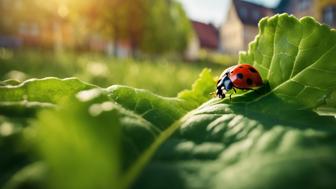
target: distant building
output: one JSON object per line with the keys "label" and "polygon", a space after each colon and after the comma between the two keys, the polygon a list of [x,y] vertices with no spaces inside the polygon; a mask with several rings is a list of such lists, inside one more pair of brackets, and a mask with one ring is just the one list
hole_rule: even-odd
{"label": "distant building", "polygon": [[305,16],[315,16],[314,6],[312,4],[313,0],[281,0],[277,8],[275,10],[276,13],[287,13],[292,14],[299,18]]}
{"label": "distant building", "polygon": [[200,48],[201,49],[205,49],[209,51],[218,51],[219,49],[220,44],[219,35],[219,31],[214,25],[200,22],[196,21],[191,21],[194,32],[194,34],[191,40],[190,41],[189,46],[186,53],[187,58],[192,60],[198,58]]}
{"label": "distant building", "polygon": [[60,5],[54,9],[59,11],[57,11],[52,14],[39,13],[46,16],[42,18],[31,14],[31,10],[41,11],[39,7],[32,2],[29,2],[25,0],[0,0],[0,47],[11,48],[34,47],[38,48],[53,49],[56,51],[61,51],[64,49],[77,49],[85,51],[86,50],[97,52],[105,52],[109,55],[114,55],[120,57],[131,56],[131,46],[129,41],[119,41],[115,44],[111,42],[108,38],[102,36],[101,34],[86,30],[85,21],[82,21],[74,23],[64,14],[60,12],[61,8],[68,9]]}
{"label": "distant building", "polygon": [[273,10],[260,5],[240,0],[232,0],[231,3],[226,20],[220,29],[221,48],[224,53],[237,55],[238,52],[242,50],[246,50],[250,41],[252,41],[258,32],[258,23],[261,18],[268,16],[273,15]]}
{"label": "distant building", "polygon": [[197,35],[198,39],[200,43],[200,47],[203,48],[210,50],[217,50],[219,46],[219,32],[217,28],[213,25],[211,23],[209,24],[202,23],[197,21],[192,21],[192,24],[193,28]]}
{"label": "distant building", "polygon": [[305,16],[312,16],[318,20],[333,27],[336,27],[336,0],[282,0],[279,4],[279,6],[274,10],[278,13],[286,12],[294,15],[299,18]]}

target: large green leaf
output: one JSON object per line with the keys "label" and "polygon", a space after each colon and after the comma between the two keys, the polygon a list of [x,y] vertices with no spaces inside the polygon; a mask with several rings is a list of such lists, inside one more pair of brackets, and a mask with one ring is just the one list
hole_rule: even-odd
{"label": "large green leaf", "polygon": [[[103,96],[98,96],[94,99],[84,100],[81,101],[73,99],[58,109],[41,112],[38,116],[38,120],[35,124],[35,127],[28,131],[36,134],[37,137],[31,137],[36,144],[47,168],[49,177],[47,177],[43,183],[39,185],[42,188],[63,188],[67,189],[76,188],[106,188],[111,187],[116,188],[120,187],[118,181],[121,167],[122,168],[120,152],[120,139],[121,123],[126,127],[139,127],[138,131],[149,129],[151,125],[132,115],[125,116],[126,112],[118,110],[118,106],[109,101]],[[155,134],[155,132],[151,133],[142,132],[139,137],[143,137],[144,146]],[[143,146],[138,145],[139,148]]]}
{"label": "large green leaf", "polygon": [[[148,91],[117,85],[104,89],[97,88],[79,92],[76,96],[78,100],[71,99],[81,105],[79,110],[74,103],[69,106],[65,106],[65,109],[60,109],[55,112],[50,110],[47,117],[43,114],[39,116],[38,127],[43,129],[45,134],[41,134],[39,138],[50,142],[54,145],[49,145],[45,142],[37,142],[42,144],[41,149],[48,164],[52,166],[59,175],[55,175],[56,180],[53,186],[65,188],[82,187],[90,188],[93,185],[80,185],[83,178],[79,177],[62,183],[62,173],[67,171],[70,175],[74,174],[71,168],[62,166],[56,163],[61,160],[63,164],[68,164],[72,160],[66,159],[67,155],[61,149],[55,153],[55,147],[49,148],[52,146],[63,146],[58,143],[59,137],[51,137],[48,133],[56,133],[61,128],[64,132],[72,127],[80,128],[93,127],[91,133],[95,133],[96,127],[108,128],[114,125],[107,120],[102,120],[95,117],[103,113],[112,116],[116,114],[119,120],[119,124],[121,128],[121,168],[118,174],[120,182],[114,185],[107,179],[102,182],[110,186],[125,188],[129,187],[148,161],[157,148],[171,136],[176,129],[173,123],[193,108],[210,97],[209,92],[212,88],[214,84],[209,70],[205,70],[200,74],[200,78],[195,83],[192,90],[183,92],[189,96],[198,96],[203,98],[190,102],[183,98],[167,98],[156,95]],[[78,151],[78,146],[69,146],[76,149],[72,150],[74,156],[79,158],[85,154],[84,151]],[[85,180],[90,183],[98,183],[94,176]],[[78,167],[85,166],[89,161],[78,162]],[[198,83],[206,84],[202,90],[196,89],[200,86]],[[69,145],[73,136],[69,136],[67,145]],[[96,167],[97,171],[96,174],[99,175],[100,167]],[[105,154],[94,153],[94,156],[104,155]],[[90,123],[92,119],[96,120],[95,124]],[[85,115],[78,115],[78,112],[83,112]],[[90,159],[90,152],[85,158]],[[98,133],[96,137],[100,137],[101,133]],[[69,121],[72,125],[66,125]],[[204,92],[204,97],[200,95]]]}
{"label": "large green leaf", "polygon": [[[184,117],[175,137],[169,139],[156,154],[154,159],[147,167],[135,185],[135,188],[257,188],[312,188],[331,187],[335,186],[336,152],[335,148],[336,136],[336,122],[334,117],[322,117],[311,111],[298,111],[269,113],[265,114],[262,109],[255,109],[244,106],[224,104],[217,100],[213,100]],[[167,177],[169,182],[175,185],[167,185]],[[274,104],[278,107],[285,104]],[[155,183],[150,181],[155,179]],[[266,101],[262,103],[270,103]],[[254,175],[258,175],[257,179]]]}
{"label": "large green leaf", "polygon": [[15,116],[19,114],[24,115],[22,116],[33,114],[38,110],[42,108],[47,108],[54,107],[55,104],[68,98],[80,91],[92,88],[95,86],[85,83],[75,78],[61,79],[49,77],[50,78],[38,79],[31,79],[17,85],[8,85],[0,86],[0,113]]}
{"label": "large green leaf", "polygon": [[[11,176],[15,171],[20,170],[22,164],[3,178],[11,177],[5,186],[7,188],[18,188],[30,186],[34,188],[48,186],[52,188],[91,188],[99,182],[101,187],[125,187],[129,186],[149,160],[151,146],[158,146],[166,140],[157,138],[168,138],[174,130],[169,127],[172,123],[210,97],[209,92],[213,86],[213,81],[207,79],[212,77],[209,70],[201,72],[200,79],[194,83],[193,90],[183,92],[189,96],[201,96],[199,83],[207,84],[202,89],[206,95],[202,98],[190,102],[185,98],[168,98],[159,96],[145,90],[115,85],[106,89],[98,88],[82,83],[75,79],[68,79],[62,80],[54,78],[38,80],[31,80],[17,86],[4,86],[2,95],[1,109],[9,118],[14,119],[21,117],[33,119],[36,111],[49,109],[40,113],[34,127],[25,129],[28,134],[27,141],[35,141],[31,146],[37,145],[42,158],[46,164],[37,164],[37,167],[29,165],[21,171]],[[115,127],[121,127],[121,136],[115,139],[113,131]],[[42,166],[46,166],[51,173],[48,179],[36,173],[45,174],[45,171],[35,171],[47,169]],[[121,143],[120,151],[108,150],[113,146]],[[112,162],[117,157],[119,167]],[[111,175],[118,175],[115,180],[111,180]],[[98,163],[92,163],[91,160],[96,157]],[[91,175],[80,174],[92,171]],[[21,146],[20,142],[11,148]],[[21,131],[18,140],[22,140]],[[44,178],[44,182],[38,182],[42,180],[37,178]],[[22,158],[26,158],[24,154],[20,154]],[[77,157],[80,161],[74,161]],[[102,147],[96,149],[97,145]],[[25,123],[20,127],[25,127]]]}
{"label": "large green leaf", "polygon": [[93,85],[85,83],[75,78],[61,79],[49,77],[50,78],[38,79],[31,79],[24,82],[18,85],[12,85],[0,86],[0,101],[22,101],[35,102],[33,101],[40,102],[45,102],[56,103],[75,94],[79,91],[89,89],[94,87]]}
{"label": "large green leaf", "polygon": [[[330,93],[336,89],[336,62],[336,31],[329,28],[328,26],[320,24],[310,17],[305,17],[299,20],[294,17],[285,14],[262,19],[259,24],[260,28],[260,32],[255,41],[249,45],[249,52],[240,54],[240,63],[246,62],[253,65],[259,70],[264,80],[267,80],[272,90],[264,95],[273,94],[283,99],[300,105],[304,108],[312,108],[322,104]],[[265,96],[259,96],[255,101]]]}
{"label": "large green leaf", "polygon": [[[0,87],[0,169],[0,186],[13,177],[14,180],[20,180],[13,176],[13,175],[25,166],[35,161],[36,161],[32,154],[32,146],[27,145],[23,140],[23,130],[28,126],[31,119],[34,119],[36,112],[42,109],[48,109],[56,107],[56,102],[69,98],[81,90],[93,88],[93,86],[82,82],[77,79],[71,78],[62,80],[55,78],[45,78],[43,79],[34,79],[28,80],[22,83],[4,82],[7,84]],[[24,176],[28,174],[20,174]],[[27,187],[30,185],[24,185]],[[11,183],[10,185],[14,187]]]}

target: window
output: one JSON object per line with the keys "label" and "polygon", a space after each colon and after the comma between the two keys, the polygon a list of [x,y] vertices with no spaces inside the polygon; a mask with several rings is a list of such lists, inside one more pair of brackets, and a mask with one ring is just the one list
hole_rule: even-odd
{"label": "window", "polygon": [[242,17],[246,18],[247,16],[247,9],[244,7],[243,7],[239,9],[239,11]]}
{"label": "window", "polygon": [[26,23],[25,22],[21,22],[19,25],[19,33],[22,35],[26,35],[28,32],[28,27]]}
{"label": "window", "polygon": [[298,0],[298,4],[297,7],[298,11],[303,11],[307,10],[310,6],[311,4],[311,0]]}
{"label": "window", "polygon": [[336,7],[335,5],[333,6],[328,6],[324,8],[323,13],[323,22],[331,26],[336,26]]}
{"label": "window", "polygon": [[254,10],[252,14],[253,14],[253,18],[256,20],[259,20],[260,16],[260,13],[256,10]]}
{"label": "window", "polygon": [[23,9],[23,5],[22,0],[18,0],[14,1],[14,8],[17,10],[22,10]]}
{"label": "window", "polygon": [[30,31],[30,35],[33,36],[38,36],[40,31],[39,28],[39,27],[38,23],[32,23],[31,26]]}
{"label": "window", "polygon": [[8,9],[10,6],[10,1],[8,0],[0,0],[1,4],[1,8],[4,9]]}

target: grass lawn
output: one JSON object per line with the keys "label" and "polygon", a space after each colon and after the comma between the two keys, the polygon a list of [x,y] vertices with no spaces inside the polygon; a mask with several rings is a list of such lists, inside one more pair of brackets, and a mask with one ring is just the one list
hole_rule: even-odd
{"label": "grass lawn", "polygon": [[207,67],[212,69],[215,75],[219,74],[229,65],[234,63],[230,62],[227,65],[210,63],[204,61],[196,63],[184,62],[180,60],[169,60],[164,58],[154,59],[120,59],[108,57],[101,55],[84,53],[86,54],[71,53],[55,54],[51,52],[28,51],[14,52],[1,50],[0,53],[0,80],[13,79],[21,81],[30,78],[40,78],[52,76],[61,78],[72,77],[77,77],[84,81],[105,87],[116,84],[128,85],[134,87],[148,89],[155,93],[167,96],[174,96],[180,91],[184,89],[189,88],[203,68]]}

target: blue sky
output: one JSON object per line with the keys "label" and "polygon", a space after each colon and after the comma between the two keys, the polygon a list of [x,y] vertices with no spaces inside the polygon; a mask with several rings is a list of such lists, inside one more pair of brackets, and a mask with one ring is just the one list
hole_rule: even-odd
{"label": "blue sky", "polygon": [[[228,8],[230,4],[230,0],[176,0],[180,2],[181,2],[185,9],[187,14],[191,19],[200,21],[205,22],[211,22],[217,26],[218,26],[223,22],[226,17],[226,15]],[[276,6],[279,2],[279,0],[247,0],[245,1],[255,2],[259,4],[261,4],[268,7],[272,7]]]}

